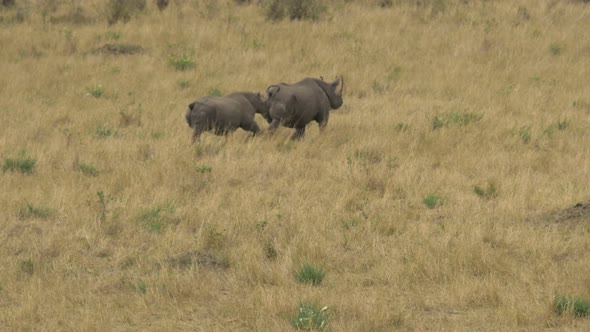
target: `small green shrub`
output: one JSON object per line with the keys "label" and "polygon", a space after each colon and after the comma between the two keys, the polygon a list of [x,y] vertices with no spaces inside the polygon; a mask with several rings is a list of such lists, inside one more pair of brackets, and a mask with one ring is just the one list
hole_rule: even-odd
{"label": "small green shrub", "polygon": [[517,132],[518,136],[520,137],[524,144],[528,144],[530,142],[531,138],[531,128],[528,126],[524,126],[520,128],[519,128]]}
{"label": "small green shrub", "polygon": [[494,182],[488,182],[487,187],[484,188],[479,186],[478,185],[474,186],[474,193],[480,197],[481,198],[485,199],[489,199],[496,198],[497,196],[497,189]]}
{"label": "small green shrub", "polygon": [[564,130],[569,127],[569,120],[566,119],[562,121],[560,119],[557,123],[557,129],[560,130]]}
{"label": "small green shrub", "polygon": [[430,209],[433,209],[438,206],[442,205],[443,200],[442,199],[442,198],[434,194],[429,194],[423,199],[423,203]]}
{"label": "small green shrub", "polygon": [[99,221],[102,222],[106,221],[108,213],[109,208],[109,204],[114,200],[112,196],[104,193],[103,191],[98,191],[100,192],[97,192],[98,199],[99,213]]}
{"label": "small green shrub", "polygon": [[214,88],[210,90],[209,93],[210,96],[222,96],[222,92],[218,88]]}
{"label": "small green shrub", "polygon": [[296,316],[291,319],[291,322],[294,327],[299,330],[322,330],[327,326],[329,318],[329,314],[327,312],[329,309],[329,307],[325,306],[320,309],[318,305],[314,304],[305,304],[303,303],[299,305],[298,310]]}
{"label": "small green shrub", "polygon": [[94,165],[93,164],[89,164],[81,163],[79,166],[80,171],[85,175],[92,176],[94,177],[98,175],[98,171]]}
{"label": "small green shrub", "polygon": [[169,57],[169,61],[170,65],[174,67],[177,71],[184,71],[192,69],[195,67],[195,63],[193,58],[189,55],[184,55],[176,56],[174,55]]}
{"label": "small green shrub", "polygon": [[3,172],[11,171],[11,172],[15,171],[19,172],[23,174],[33,174],[36,166],[37,161],[28,156],[26,150],[22,150],[17,158],[9,158],[5,159],[4,164],[2,168]]}
{"label": "small green shrub", "polygon": [[211,167],[206,165],[201,165],[203,166],[195,166],[194,168],[196,172],[204,174],[206,173],[210,173],[212,172],[212,168]]}
{"label": "small green shrub", "polygon": [[559,44],[553,43],[555,44],[551,44],[549,48],[550,53],[554,56],[559,56],[562,52],[562,48]]}
{"label": "small green shrub", "polygon": [[98,85],[94,87],[87,87],[87,92],[92,96],[96,98],[99,98],[105,93],[106,89],[102,85]]}
{"label": "small green shrub", "polygon": [[138,216],[138,220],[145,230],[155,233],[160,233],[163,227],[167,224],[173,223],[177,221],[170,216],[175,212],[175,208],[170,202],[162,206],[148,209],[142,210]]}
{"label": "small green shrub", "polygon": [[109,128],[104,125],[100,125],[96,127],[95,133],[97,137],[101,138],[105,138],[113,135],[114,133],[114,131],[110,128]]}
{"label": "small green shrub", "polygon": [[32,259],[28,259],[24,260],[19,261],[20,271],[30,276],[31,275],[33,275],[35,268],[34,263]]}
{"label": "small green shrub", "polygon": [[569,121],[567,120],[560,121],[562,120],[560,120],[555,123],[550,125],[543,131],[543,135],[545,135],[549,137],[552,137],[555,132],[558,131],[562,131],[569,127]]}
{"label": "small green shrub", "polygon": [[26,204],[18,208],[17,213],[19,220],[32,219],[48,219],[53,215],[54,211],[48,207],[40,206],[35,206],[28,202]]}
{"label": "small green shrub", "polygon": [[314,286],[319,286],[323,280],[325,276],[325,270],[321,267],[316,267],[310,264],[305,263],[296,271],[295,275],[296,279],[299,283],[306,284],[310,284]]}
{"label": "small green shrub", "polygon": [[401,122],[396,125],[396,129],[400,132],[405,132],[409,130],[410,126],[410,125],[406,123]]}
{"label": "small green shrub", "polygon": [[560,295],[554,297],[554,301],[553,306],[556,313],[560,315],[565,314],[572,314],[578,317],[588,316],[590,313],[590,301],[577,297],[566,295]]}

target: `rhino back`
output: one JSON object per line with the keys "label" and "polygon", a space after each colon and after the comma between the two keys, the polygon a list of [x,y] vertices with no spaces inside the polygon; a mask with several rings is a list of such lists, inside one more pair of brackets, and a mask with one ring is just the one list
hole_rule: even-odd
{"label": "rhino back", "polygon": [[317,113],[329,111],[330,107],[329,100],[322,89],[310,79],[306,79],[292,86],[293,94],[297,97],[299,112],[306,113],[314,117]]}
{"label": "rhino back", "polygon": [[233,99],[225,97],[209,97],[212,98],[210,101],[215,108],[215,123],[217,127],[224,127],[230,129],[236,129],[242,122],[244,113],[242,111],[243,106],[237,101]]}
{"label": "rhino back", "polygon": [[315,91],[313,86],[304,84],[296,84],[292,85],[281,85],[279,90],[276,94],[272,96],[271,105],[271,116],[281,119],[284,126],[291,127],[302,127],[316,118],[317,114],[325,109],[327,101],[322,99],[322,96]]}

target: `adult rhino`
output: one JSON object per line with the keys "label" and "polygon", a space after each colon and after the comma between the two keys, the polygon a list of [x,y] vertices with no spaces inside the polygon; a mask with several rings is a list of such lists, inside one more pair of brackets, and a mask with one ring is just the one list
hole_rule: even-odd
{"label": "adult rhino", "polygon": [[[270,105],[269,113],[272,120],[268,129],[272,133],[281,125],[291,128],[295,128],[296,131],[291,138],[296,140],[304,137],[306,125],[312,121],[316,121],[319,125],[321,133],[326,126],[329,118],[329,111],[333,109],[337,109],[343,104],[342,95],[344,83],[343,77],[330,83],[316,78],[306,78],[296,83],[292,84],[281,83],[276,85],[272,85],[267,88],[268,101]],[[336,91],[339,84],[340,90]]]}
{"label": "adult rhino", "polygon": [[185,117],[189,127],[193,128],[192,143],[198,140],[203,131],[213,131],[217,135],[224,135],[234,131],[239,128],[252,132],[254,137],[260,130],[254,119],[256,113],[261,114],[269,124],[271,121],[269,114],[269,106],[267,100],[262,97],[260,93],[244,92],[235,92],[222,97],[218,96],[204,96],[189,104]]}

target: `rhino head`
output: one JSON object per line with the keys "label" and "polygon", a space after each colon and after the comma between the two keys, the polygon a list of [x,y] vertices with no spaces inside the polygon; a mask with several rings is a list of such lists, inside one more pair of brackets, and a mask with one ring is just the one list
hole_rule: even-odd
{"label": "rhino head", "polygon": [[[333,109],[338,109],[343,103],[342,94],[343,92],[344,80],[342,75],[340,79],[336,78],[333,82],[328,83],[328,82],[323,81],[323,77],[321,80],[315,80],[318,84],[326,94],[328,98],[330,103],[330,107]],[[338,91],[338,85],[340,85],[340,89]]]}
{"label": "rhino head", "polygon": [[270,124],[272,121],[272,119],[270,115],[270,101],[268,97],[266,96],[261,95],[260,93],[256,93],[251,97],[249,99],[250,102],[255,109],[257,113],[261,114],[266,121]]}

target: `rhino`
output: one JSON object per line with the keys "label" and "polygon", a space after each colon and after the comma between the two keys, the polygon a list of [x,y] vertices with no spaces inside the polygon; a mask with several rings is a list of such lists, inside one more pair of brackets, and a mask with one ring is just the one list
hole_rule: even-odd
{"label": "rhino", "polygon": [[[267,88],[267,94],[269,106],[269,115],[272,120],[268,129],[270,133],[274,132],[280,125],[297,130],[290,139],[300,139],[304,137],[306,125],[312,121],[316,121],[319,125],[321,133],[328,123],[330,110],[337,109],[343,104],[342,95],[344,84],[343,77],[339,78],[330,83],[326,82],[321,78],[306,78],[296,83],[292,84],[283,83],[272,85]],[[336,91],[339,84],[340,90]]]}
{"label": "rhino", "polygon": [[193,130],[192,143],[198,140],[203,131],[212,131],[217,135],[223,135],[233,132],[239,128],[252,132],[254,137],[260,130],[254,119],[256,113],[261,114],[269,124],[271,121],[268,102],[260,93],[246,92],[235,92],[224,96],[204,96],[189,104],[185,116],[187,123]]}

